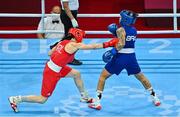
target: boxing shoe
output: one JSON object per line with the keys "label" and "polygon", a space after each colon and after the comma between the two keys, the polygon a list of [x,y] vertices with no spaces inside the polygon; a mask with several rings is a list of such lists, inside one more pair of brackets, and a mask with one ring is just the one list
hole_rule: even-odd
{"label": "boxing shoe", "polygon": [[101,110],[102,106],[101,108],[100,100],[98,99],[94,99],[93,98],[92,103],[89,104],[88,107],[93,109],[100,110]]}
{"label": "boxing shoe", "polygon": [[12,96],[8,98],[10,104],[12,109],[13,109],[13,111],[17,113],[18,111],[19,113],[17,106],[17,104],[21,102],[21,100],[20,96]]}
{"label": "boxing shoe", "polygon": [[151,95],[151,98],[155,106],[160,106],[161,104],[161,103],[159,99],[155,94],[155,96]]}
{"label": "boxing shoe", "polygon": [[92,101],[93,99],[89,97],[85,98],[87,97],[81,97],[80,100],[80,102],[91,103],[92,103]]}
{"label": "boxing shoe", "polygon": [[85,92],[81,93],[81,95],[80,102],[91,103],[92,103],[92,101],[93,99],[89,96],[87,92]]}

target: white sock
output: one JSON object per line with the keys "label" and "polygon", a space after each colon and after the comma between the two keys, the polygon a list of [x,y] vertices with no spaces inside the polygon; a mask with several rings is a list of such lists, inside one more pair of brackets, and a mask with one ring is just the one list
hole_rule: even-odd
{"label": "white sock", "polygon": [[22,102],[22,96],[15,96],[15,98],[14,99],[17,104]]}
{"label": "white sock", "polygon": [[85,91],[80,93],[81,95],[81,97],[87,97],[88,95],[89,94]]}
{"label": "white sock", "polygon": [[148,88],[150,89],[146,89],[150,92],[150,95],[155,96],[155,93],[152,87]]}
{"label": "white sock", "polygon": [[97,90],[96,93],[96,98],[99,100],[101,100],[103,91]]}

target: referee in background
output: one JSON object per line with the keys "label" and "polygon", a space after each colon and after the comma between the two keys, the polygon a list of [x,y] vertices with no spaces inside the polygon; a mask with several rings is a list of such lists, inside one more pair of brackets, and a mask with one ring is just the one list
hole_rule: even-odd
{"label": "referee in background", "polygon": [[[66,37],[70,28],[75,27],[73,28],[79,27],[77,20],[77,17],[79,5],[79,1],[77,0],[59,0],[61,1],[62,11],[60,16],[61,20],[64,25],[65,31],[65,35]],[[69,64],[77,65],[81,65],[82,63],[82,62],[76,59],[75,59],[70,63]]]}

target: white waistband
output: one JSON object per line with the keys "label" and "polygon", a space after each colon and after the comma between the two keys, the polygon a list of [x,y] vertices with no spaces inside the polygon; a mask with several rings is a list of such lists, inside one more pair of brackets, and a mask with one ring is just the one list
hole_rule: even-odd
{"label": "white waistband", "polygon": [[55,72],[59,73],[62,68],[63,67],[61,67],[57,65],[50,59],[47,63],[48,67]]}
{"label": "white waistband", "polygon": [[134,48],[124,48],[119,51],[117,52],[120,53],[124,53],[128,54],[133,53],[135,52]]}

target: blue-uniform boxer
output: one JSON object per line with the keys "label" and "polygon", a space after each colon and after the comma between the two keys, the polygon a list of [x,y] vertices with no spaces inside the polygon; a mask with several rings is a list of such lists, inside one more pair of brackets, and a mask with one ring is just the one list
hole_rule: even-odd
{"label": "blue-uniform boxer", "polygon": [[[135,48],[135,44],[137,33],[137,31],[135,27],[129,24],[134,24],[137,16],[133,14],[129,14],[135,16],[130,16],[128,22],[124,20],[128,20],[126,18],[126,12],[128,11],[122,11],[120,15],[125,17],[122,17],[120,23],[121,25],[124,29],[126,33],[125,42],[125,46],[119,51],[115,54],[113,52],[114,50],[115,52],[115,48],[114,48],[109,52],[112,53],[114,54],[114,55],[112,59],[109,59],[109,61],[106,65],[105,68],[109,73],[119,75],[120,72],[124,69],[126,69],[128,73],[128,75],[140,73],[141,71],[141,70],[137,62],[134,49]],[[116,33],[117,28],[118,28],[116,24],[110,24],[108,27],[109,30],[113,35],[117,36]],[[104,60],[107,59],[108,56],[104,56]]]}
{"label": "blue-uniform boxer", "polygon": [[115,24],[110,24],[108,27],[108,29],[112,34],[120,39],[119,44],[117,44],[117,46],[111,50],[109,50],[103,54],[103,61],[107,63],[100,76],[97,89],[97,93],[96,97],[93,102],[94,103],[89,104],[89,107],[92,108],[99,110],[101,109],[101,106],[100,101],[102,96],[102,92],[103,92],[106,79],[112,75],[113,74],[119,75],[122,70],[125,69],[127,70],[128,75],[135,75],[135,76],[150,93],[154,104],[157,106],[161,105],[160,104],[160,102],[153,89],[149,81],[144,75],[145,74],[141,73],[141,70],[137,61],[134,48],[135,48],[135,43],[137,34],[137,30],[136,29],[133,25],[134,24],[136,20],[138,15],[135,13],[131,11],[127,10],[122,10],[120,13],[120,18],[119,22],[121,26],[120,28]]}

